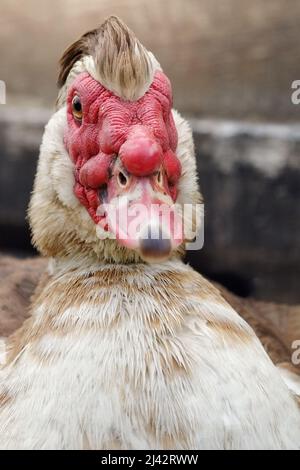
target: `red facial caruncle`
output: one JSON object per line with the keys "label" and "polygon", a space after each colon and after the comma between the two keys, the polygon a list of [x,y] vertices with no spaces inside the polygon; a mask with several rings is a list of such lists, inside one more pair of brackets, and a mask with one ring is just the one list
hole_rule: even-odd
{"label": "red facial caruncle", "polygon": [[[171,201],[176,202],[178,191],[178,183],[181,173],[181,163],[175,154],[177,146],[177,132],[172,113],[172,95],[169,80],[161,71],[157,71],[147,92],[138,101],[125,101],[108,90],[86,72],[81,73],[74,81],[68,92],[67,101],[67,125],[64,137],[66,147],[75,167],[75,182],[74,191],[77,197],[86,208],[96,224],[100,223],[105,230],[109,229],[106,215],[97,214],[98,207],[112,199],[134,191],[139,184],[146,188],[145,181],[149,182],[153,198],[157,200],[168,197]],[[148,197],[141,191],[144,195],[140,201]]]}

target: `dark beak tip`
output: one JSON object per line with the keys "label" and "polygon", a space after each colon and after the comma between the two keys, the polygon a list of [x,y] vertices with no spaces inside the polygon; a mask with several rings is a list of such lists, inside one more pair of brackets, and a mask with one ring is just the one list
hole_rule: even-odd
{"label": "dark beak tip", "polygon": [[161,261],[162,259],[166,259],[170,256],[172,247],[170,239],[166,239],[162,238],[156,239],[149,238],[145,239],[141,239],[140,244],[140,252],[143,259],[148,260],[157,261]]}

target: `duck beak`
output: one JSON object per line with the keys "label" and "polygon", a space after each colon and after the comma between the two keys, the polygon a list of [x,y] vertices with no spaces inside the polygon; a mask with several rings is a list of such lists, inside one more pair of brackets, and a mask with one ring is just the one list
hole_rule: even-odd
{"label": "duck beak", "polygon": [[179,208],[172,199],[166,178],[161,170],[150,176],[140,177],[131,175],[122,168],[117,168],[107,186],[107,191],[104,197],[105,201],[99,209],[102,218],[100,223],[104,229],[108,231],[110,237],[117,239],[120,245],[137,251],[144,260],[150,262],[160,262],[170,257],[173,250],[183,242],[183,223]]}

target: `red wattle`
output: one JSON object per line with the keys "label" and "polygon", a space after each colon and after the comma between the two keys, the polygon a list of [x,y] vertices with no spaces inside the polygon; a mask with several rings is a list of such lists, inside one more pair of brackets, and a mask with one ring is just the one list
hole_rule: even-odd
{"label": "red wattle", "polygon": [[168,179],[171,184],[176,184],[178,181],[181,175],[181,164],[179,160],[174,153],[170,150],[168,150],[164,155],[164,168],[165,168]]}
{"label": "red wattle", "polygon": [[[77,76],[68,90],[67,103],[67,124],[64,136],[64,142],[67,150],[75,166],[75,182],[74,191],[81,204],[85,206],[94,221],[98,223],[101,218],[96,213],[97,205],[101,204],[98,188],[104,184],[109,184],[109,169],[112,158],[121,157],[123,164],[129,173],[138,176],[149,176],[159,169],[161,165],[165,166],[171,194],[175,201],[177,196],[177,185],[181,170],[180,164],[174,154],[177,147],[177,132],[172,113],[172,93],[169,81],[162,72],[157,71],[151,85],[145,94],[139,100],[132,102],[123,100],[106,89],[85,71]],[[72,102],[76,93],[81,99],[83,114],[80,122],[73,117]]]}
{"label": "red wattle", "polygon": [[81,168],[79,172],[79,181],[82,185],[86,187],[95,189],[106,183],[107,183],[109,175],[109,167],[111,163],[112,156],[102,153],[97,154],[99,155],[94,156],[87,161]]}

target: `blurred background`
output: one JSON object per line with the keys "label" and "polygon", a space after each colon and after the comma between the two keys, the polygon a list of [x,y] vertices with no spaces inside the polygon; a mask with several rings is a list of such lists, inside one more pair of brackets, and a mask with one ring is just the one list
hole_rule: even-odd
{"label": "blurred background", "polygon": [[24,2],[13,0],[0,0],[0,80],[5,81],[7,90],[6,105],[0,105],[0,251],[22,257],[34,254],[25,217],[34,176],[43,129],[52,111],[56,96],[57,63],[66,46],[88,30],[98,26],[109,14],[117,14],[133,29],[141,41],[155,54],[173,83],[175,105],[190,121],[194,131],[200,184],[205,200],[205,245],[201,251],[188,253],[188,261],[200,271],[242,296],[287,303],[300,303],[300,251],[300,105],[291,104],[292,82],[300,78],[300,46],[299,42],[300,0],[151,0],[28,0]]}

